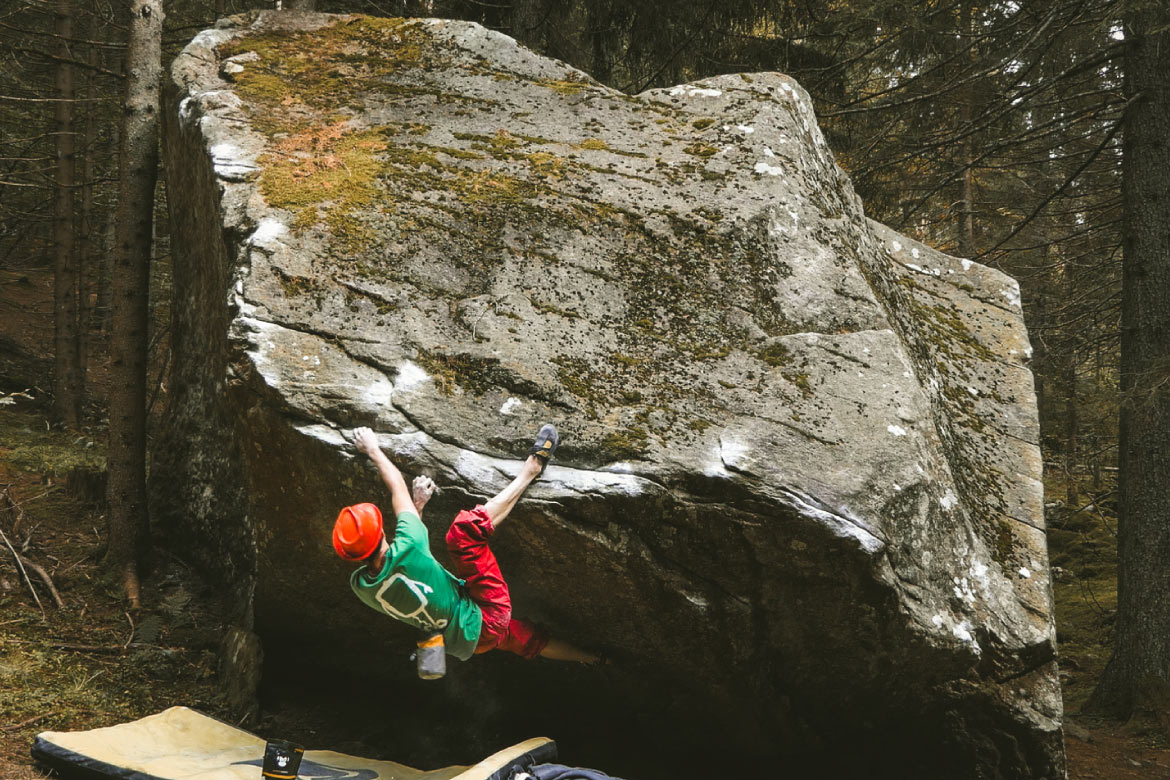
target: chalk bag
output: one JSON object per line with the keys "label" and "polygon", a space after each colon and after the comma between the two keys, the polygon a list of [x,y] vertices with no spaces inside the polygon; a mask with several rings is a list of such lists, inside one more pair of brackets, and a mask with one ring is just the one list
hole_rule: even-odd
{"label": "chalk bag", "polygon": [[446,671],[446,657],[443,636],[441,632],[435,632],[420,640],[417,645],[416,659],[418,676],[422,679],[429,680],[442,678]]}
{"label": "chalk bag", "polygon": [[304,751],[303,747],[288,741],[280,740],[269,740],[266,745],[261,777],[273,780],[296,780]]}

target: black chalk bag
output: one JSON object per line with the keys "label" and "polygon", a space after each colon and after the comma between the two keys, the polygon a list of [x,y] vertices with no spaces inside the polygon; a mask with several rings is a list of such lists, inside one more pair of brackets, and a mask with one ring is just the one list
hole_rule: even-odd
{"label": "black chalk bag", "polygon": [[266,745],[261,777],[273,780],[296,780],[304,751],[303,747],[288,741],[280,740],[269,740]]}

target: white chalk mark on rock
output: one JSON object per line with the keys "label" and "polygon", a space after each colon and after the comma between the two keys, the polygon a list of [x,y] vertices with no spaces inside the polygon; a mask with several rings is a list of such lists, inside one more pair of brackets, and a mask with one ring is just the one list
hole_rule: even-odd
{"label": "white chalk mark on rock", "polygon": [[429,376],[421,367],[414,363],[407,360],[398,365],[395,380],[395,389],[399,392],[410,392],[417,388],[424,383],[430,380]]}

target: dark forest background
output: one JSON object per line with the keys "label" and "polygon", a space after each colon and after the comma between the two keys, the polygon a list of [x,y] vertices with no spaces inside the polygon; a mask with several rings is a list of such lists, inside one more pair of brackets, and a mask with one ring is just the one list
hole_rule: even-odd
{"label": "dark forest background", "polygon": [[[873,218],[933,247],[1001,269],[1020,281],[1040,408],[1050,523],[1087,517],[1122,540],[1120,612],[1102,613],[1102,630],[1124,636],[1126,615],[1149,615],[1159,640],[1118,665],[1135,669],[1094,699],[1100,710],[1125,716],[1137,709],[1159,707],[1150,690],[1170,691],[1170,591],[1166,573],[1125,580],[1161,566],[1170,533],[1165,497],[1170,479],[1167,385],[1170,373],[1167,303],[1168,236],[1170,12],[1157,0],[1088,0],[876,2],[778,0],[286,0],[286,6],[389,16],[439,16],[479,21],[630,94],[723,73],[781,70],[797,79],[811,94],[825,135]],[[142,56],[168,62],[190,38],[222,15],[274,6],[255,0],[9,0],[0,11],[0,267],[6,289],[0,305],[0,394],[24,393],[47,401],[55,424],[71,429],[122,428],[110,403],[127,382],[140,386],[144,419],[164,402],[168,358],[168,251],[165,170],[152,188],[153,214],[135,216],[123,189],[134,162],[159,165],[120,142],[130,133],[128,93]],[[11,330],[22,308],[19,280],[38,270],[54,275],[53,350],[31,355]],[[149,286],[119,287],[118,264],[133,259],[131,220],[147,232]],[[145,337],[119,345],[118,308],[134,294],[149,304]],[[145,8],[166,18],[154,50],[128,41]],[[127,350],[144,355],[143,379],[116,372]],[[1140,480],[1125,481],[1126,452],[1146,466]],[[146,509],[129,506],[140,547]]]}

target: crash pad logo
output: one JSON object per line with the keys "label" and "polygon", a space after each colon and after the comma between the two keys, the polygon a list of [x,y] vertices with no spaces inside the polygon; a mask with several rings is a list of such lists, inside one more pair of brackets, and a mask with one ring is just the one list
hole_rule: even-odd
{"label": "crash pad logo", "polygon": [[[379,780],[380,775],[377,771],[369,769],[348,769],[330,766],[307,759],[302,759],[297,776],[299,780]],[[253,765],[259,767],[263,766],[263,759],[253,759],[255,760],[234,762],[233,765]]]}

